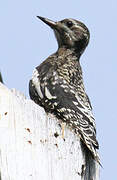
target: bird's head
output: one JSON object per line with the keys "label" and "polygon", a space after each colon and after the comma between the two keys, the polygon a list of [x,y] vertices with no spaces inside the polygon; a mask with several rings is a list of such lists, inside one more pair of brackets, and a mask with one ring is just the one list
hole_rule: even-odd
{"label": "bird's head", "polygon": [[88,44],[90,36],[89,30],[88,29],[82,22],[72,19],[65,19],[61,21],[55,22],[46,18],[38,16],[36,16],[40,19],[45,23],[51,27],[54,30],[56,38],[57,39],[59,48],[62,47],[73,48],[78,52],[76,53],[82,54],[82,53],[85,49]]}

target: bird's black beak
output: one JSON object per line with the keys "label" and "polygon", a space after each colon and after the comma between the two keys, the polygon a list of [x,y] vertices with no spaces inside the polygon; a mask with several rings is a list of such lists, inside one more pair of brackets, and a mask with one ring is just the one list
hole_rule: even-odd
{"label": "bird's black beak", "polygon": [[48,25],[53,29],[56,29],[57,27],[57,22],[55,22],[49,19],[39,16],[36,17],[42,20],[42,21]]}

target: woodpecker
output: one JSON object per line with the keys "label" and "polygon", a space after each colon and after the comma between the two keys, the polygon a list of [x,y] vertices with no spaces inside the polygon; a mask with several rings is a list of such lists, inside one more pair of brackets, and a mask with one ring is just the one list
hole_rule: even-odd
{"label": "woodpecker", "polygon": [[32,100],[40,106],[44,107],[45,111],[53,113],[75,131],[75,133],[79,135],[81,140],[87,148],[89,152],[91,152],[93,158],[100,164],[100,159],[97,150],[99,147],[98,141],[96,139],[96,127],[95,120],[92,113],[92,107],[89,99],[85,91],[83,80],[82,70],[80,64],[80,57],[89,43],[90,35],[88,28],[81,22],[73,19],[66,19],[56,22],[49,19],[43,17],[37,16],[37,17],[52,28],[55,34],[58,44],[58,48],[57,52],[48,57],[48,58],[37,67],[34,70],[32,78],[29,83],[29,93]]}

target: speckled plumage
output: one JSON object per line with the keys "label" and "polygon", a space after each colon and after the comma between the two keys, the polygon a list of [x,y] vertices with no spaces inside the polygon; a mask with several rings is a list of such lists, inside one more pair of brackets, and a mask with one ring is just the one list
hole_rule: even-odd
{"label": "speckled plumage", "polygon": [[89,32],[86,26],[82,23],[76,20],[70,19],[66,19],[58,22],[54,22],[45,18],[38,17],[47,24],[54,30],[58,43],[59,48],[57,52],[47,58],[43,63],[36,67],[33,73],[32,79],[29,84],[29,91],[31,99],[35,101],[38,104],[44,107],[47,112],[51,112],[53,113],[64,122],[66,122],[80,137],[92,154],[95,160],[100,163],[99,157],[96,149],[100,148],[96,139],[96,129],[95,120],[92,113],[92,108],[88,97],[85,91],[83,82],[82,71],[79,60],[80,57],[83,52],[88,44],[89,40]]}

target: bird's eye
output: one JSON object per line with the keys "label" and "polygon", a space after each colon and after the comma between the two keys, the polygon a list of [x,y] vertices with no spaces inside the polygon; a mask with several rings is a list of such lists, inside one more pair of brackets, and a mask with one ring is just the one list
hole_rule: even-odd
{"label": "bird's eye", "polygon": [[72,21],[68,21],[66,24],[68,28],[69,26],[69,28],[73,26],[73,25]]}

